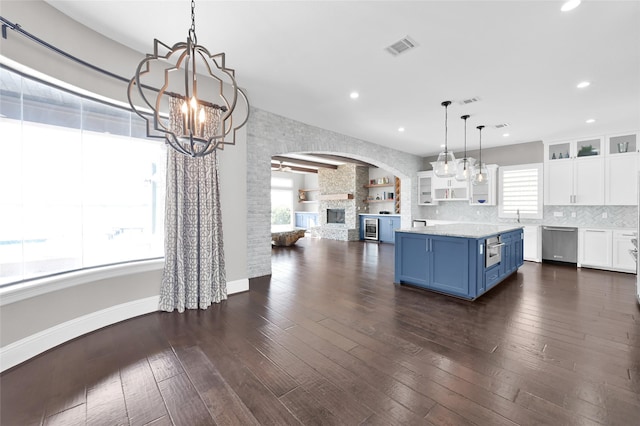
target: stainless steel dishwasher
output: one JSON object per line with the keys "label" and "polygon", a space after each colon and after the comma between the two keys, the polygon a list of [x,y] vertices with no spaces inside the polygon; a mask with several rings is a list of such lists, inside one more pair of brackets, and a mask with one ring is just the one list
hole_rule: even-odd
{"label": "stainless steel dishwasher", "polygon": [[566,227],[542,226],[542,260],[577,264],[578,242],[578,229],[574,227]]}

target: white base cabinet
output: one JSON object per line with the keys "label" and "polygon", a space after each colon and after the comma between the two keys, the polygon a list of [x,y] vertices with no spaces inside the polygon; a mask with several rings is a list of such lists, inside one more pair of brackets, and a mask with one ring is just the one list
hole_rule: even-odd
{"label": "white base cabinet", "polygon": [[523,236],[524,240],[523,249],[523,256],[524,260],[538,262],[542,262],[541,253],[541,227],[536,225],[524,225]]}
{"label": "white base cabinet", "polygon": [[629,251],[633,246],[630,239],[635,238],[635,231],[624,229],[611,229],[579,228],[579,241],[578,266],[634,273],[636,272],[636,265]]}
{"label": "white base cabinet", "polygon": [[610,268],[612,264],[612,231],[603,229],[579,229],[579,241],[578,266],[588,266],[602,268]]}
{"label": "white base cabinet", "polygon": [[633,238],[637,238],[637,233],[632,230],[613,230],[613,237],[612,268],[615,270],[636,273],[636,264],[633,257],[630,252],[635,248],[631,241]]}

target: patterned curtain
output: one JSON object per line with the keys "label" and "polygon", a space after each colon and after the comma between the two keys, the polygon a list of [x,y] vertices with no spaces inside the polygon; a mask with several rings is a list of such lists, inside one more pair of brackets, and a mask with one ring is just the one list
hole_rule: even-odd
{"label": "patterned curtain", "polygon": [[160,295],[160,309],[171,312],[176,309],[181,313],[186,309],[204,309],[227,298],[227,291],[224,259],[217,151],[203,157],[192,158],[179,153],[172,149],[167,149],[167,177],[165,227],[165,262]]}

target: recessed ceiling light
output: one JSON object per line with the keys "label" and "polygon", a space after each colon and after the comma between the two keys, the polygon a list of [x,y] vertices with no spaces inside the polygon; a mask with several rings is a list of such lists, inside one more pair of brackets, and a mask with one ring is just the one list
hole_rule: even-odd
{"label": "recessed ceiling light", "polygon": [[561,10],[561,11],[565,12],[573,10],[581,4],[581,0],[568,0],[562,5]]}
{"label": "recessed ceiling light", "polygon": [[510,136],[510,134],[509,133],[505,133],[501,136],[506,137]]}
{"label": "recessed ceiling light", "polygon": [[587,118],[586,123],[590,124],[595,122],[597,120],[593,119],[588,119]]}
{"label": "recessed ceiling light", "polygon": [[398,132],[404,132],[405,130],[405,128],[403,127],[399,127],[398,130]]}
{"label": "recessed ceiling light", "polygon": [[353,99],[357,99],[359,97],[359,93],[354,91],[350,93],[350,98]]}
{"label": "recessed ceiling light", "polygon": [[577,86],[577,88],[585,88],[589,86],[590,84],[591,83],[587,81],[584,81],[580,82]]}

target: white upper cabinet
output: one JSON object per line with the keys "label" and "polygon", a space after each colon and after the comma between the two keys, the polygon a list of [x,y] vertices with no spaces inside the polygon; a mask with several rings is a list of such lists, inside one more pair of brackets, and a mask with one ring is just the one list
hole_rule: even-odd
{"label": "white upper cabinet", "polygon": [[418,201],[418,205],[438,205],[438,201],[434,201],[432,193],[432,185],[433,171],[422,171],[417,173],[417,177]]}
{"label": "white upper cabinet", "polygon": [[[432,176],[432,196],[434,201],[461,200],[469,200],[470,196],[470,184],[469,180],[460,182],[455,179],[455,177],[447,178],[442,178],[435,175]],[[435,163],[431,163],[433,168],[435,168]]]}
{"label": "white upper cabinet", "polygon": [[603,205],[605,200],[605,166],[603,150],[604,144],[604,138],[600,137],[550,143],[545,143],[545,205]]}
{"label": "white upper cabinet", "polygon": [[606,138],[607,156],[605,162],[605,204],[610,205],[638,205],[638,197],[637,174],[639,166],[639,156],[638,152],[640,139],[640,134],[636,132],[629,132],[621,134],[611,135]]}
{"label": "white upper cabinet", "polygon": [[468,204],[479,206],[495,206],[497,203],[497,181],[498,177],[497,174],[498,166],[494,164],[486,165],[488,173],[488,178],[485,183],[474,185],[470,184],[471,196]]}

